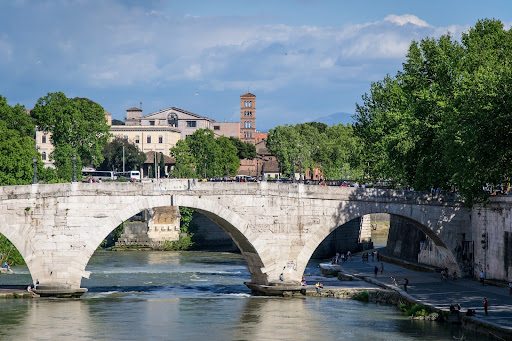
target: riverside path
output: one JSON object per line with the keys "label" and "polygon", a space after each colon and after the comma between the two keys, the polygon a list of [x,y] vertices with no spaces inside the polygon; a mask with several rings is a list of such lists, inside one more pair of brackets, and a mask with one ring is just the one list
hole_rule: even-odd
{"label": "riverside path", "polygon": [[[448,311],[451,304],[461,304],[461,313],[465,313],[468,309],[476,310],[476,316],[472,318],[476,323],[486,325],[500,329],[509,334],[512,340],[512,298],[507,287],[486,284],[482,286],[478,281],[459,277],[454,283],[451,277],[447,280],[443,281],[440,273],[413,271],[400,266],[384,262],[384,271],[374,278],[373,267],[381,265],[377,261],[361,262],[361,258],[354,257],[354,261],[347,261],[341,265],[342,272],[356,276],[370,282],[398,290],[403,295],[409,295],[413,300],[432,307]],[[403,286],[395,287],[391,284],[391,277],[396,278],[400,284],[405,276],[409,280],[406,294],[403,290]],[[484,297],[489,300],[489,312],[487,317],[484,313],[483,302]]]}

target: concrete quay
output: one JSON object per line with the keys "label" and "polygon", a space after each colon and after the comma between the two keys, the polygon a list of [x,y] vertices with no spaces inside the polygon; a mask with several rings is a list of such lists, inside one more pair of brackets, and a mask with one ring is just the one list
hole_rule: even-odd
{"label": "concrete quay", "polygon": [[34,295],[30,293],[26,290],[27,286],[13,285],[1,285],[0,288],[0,299],[26,298],[30,299],[39,297],[39,295]]}
{"label": "concrete quay", "polygon": [[[440,273],[426,272],[408,269],[398,265],[384,262],[384,272],[380,273],[380,262],[362,262],[360,258],[354,257],[353,261],[348,261],[339,265],[321,264],[320,267],[325,271],[338,270],[342,273],[342,277],[359,279],[377,286],[395,291],[408,301],[431,307],[435,311],[444,311],[448,312],[451,304],[456,305],[457,303],[461,305],[461,319],[464,327],[503,340],[512,340],[512,297],[509,293],[508,288],[496,283],[487,281],[483,287],[478,281],[459,277],[455,282],[451,277],[443,282]],[[489,300],[488,315],[484,314],[483,301],[484,297]],[[464,316],[468,309],[474,309],[477,316]],[[405,276],[409,282],[406,293],[402,284]],[[376,265],[379,269],[378,275],[374,277],[374,269]],[[399,287],[392,284],[392,277],[398,281]],[[339,281],[343,283],[350,283],[350,281]]]}

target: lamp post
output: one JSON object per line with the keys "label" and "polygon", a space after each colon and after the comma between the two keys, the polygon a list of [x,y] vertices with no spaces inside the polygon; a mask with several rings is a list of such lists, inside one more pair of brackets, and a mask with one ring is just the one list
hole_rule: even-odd
{"label": "lamp post", "polygon": [[73,155],[72,159],[73,165],[73,169],[72,182],[76,182],[77,181],[76,176],[76,155]]}
{"label": "lamp post", "polygon": [[33,184],[37,184],[38,180],[37,179],[37,157],[34,156],[32,160],[33,162]]}
{"label": "lamp post", "polygon": [[299,158],[299,183],[304,183],[302,171],[302,158]]}
{"label": "lamp post", "polygon": [[295,183],[296,183],[295,174],[295,159],[293,159],[292,162],[293,162],[292,165],[292,182]]}

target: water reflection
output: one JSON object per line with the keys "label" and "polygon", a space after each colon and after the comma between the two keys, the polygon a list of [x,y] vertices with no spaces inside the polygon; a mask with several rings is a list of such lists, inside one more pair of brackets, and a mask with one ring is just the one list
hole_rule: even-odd
{"label": "water reflection", "polygon": [[[242,283],[249,278],[241,255],[208,253],[114,252],[95,254],[88,267],[92,276],[83,283],[91,290],[78,300],[43,299],[31,300],[5,300],[0,311],[0,339],[13,340],[217,340],[379,340],[453,340],[449,325],[418,321],[410,321],[400,315],[396,307],[325,298],[288,298],[252,297]],[[314,265],[308,271],[316,270]]]}

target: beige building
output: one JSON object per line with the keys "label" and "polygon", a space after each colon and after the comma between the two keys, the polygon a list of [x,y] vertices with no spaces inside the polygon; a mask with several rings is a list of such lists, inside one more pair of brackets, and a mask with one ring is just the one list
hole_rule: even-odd
{"label": "beige building", "polygon": [[216,137],[222,136],[231,137],[235,137],[240,138],[240,122],[214,122],[212,125],[212,129]]}
{"label": "beige building", "polygon": [[54,151],[54,147],[50,141],[51,133],[45,133],[36,129],[36,148],[39,152],[45,168],[56,168],[51,160],[50,162],[50,154]]}
{"label": "beige building", "polygon": [[142,116],[142,109],[134,108],[127,109],[127,114],[125,122],[127,126],[150,127],[161,127],[163,126],[172,127],[181,134],[181,139],[185,139],[187,135],[192,135],[197,129],[212,129],[212,124],[214,120],[193,113],[176,107],[171,107],[146,115],[148,116]]}
{"label": "beige building", "polygon": [[181,137],[181,132],[177,129],[171,126],[140,126],[114,125],[116,126],[111,126],[110,131],[114,136],[118,136],[126,139],[131,143],[135,144],[139,149],[141,151],[145,153],[151,151],[162,153],[168,157],[170,154],[170,148],[175,146],[177,142]]}

